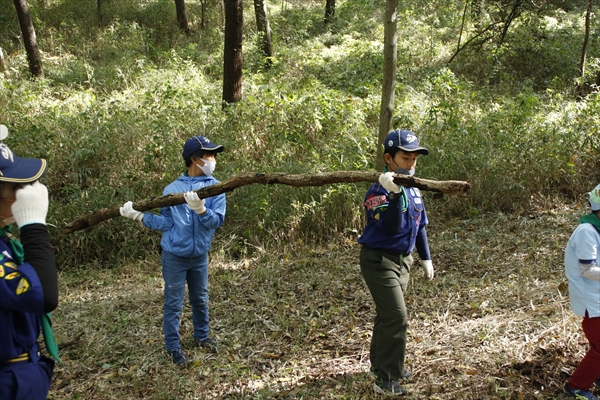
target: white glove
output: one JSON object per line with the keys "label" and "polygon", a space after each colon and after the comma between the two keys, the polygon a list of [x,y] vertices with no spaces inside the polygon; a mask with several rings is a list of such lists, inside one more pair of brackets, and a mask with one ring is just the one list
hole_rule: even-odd
{"label": "white glove", "polygon": [[138,211],[133,208],[133,203],[132,201],[128,201],[121,207],[119,209],[121,216],[135,220],[140,221],[142,221],[143,217],[143,212]]}
{"label": "white glove", "polygon": [[203,214],[206,212],[205,201],[204,199],[200,199],[196,192],[192,191],[184,192],[184,197],[186,202],[190,208],[198,214]]}
{"label": "white glove", "polygon": [[389,192],[400,192],[400,186],[396,184],[393,182],[393,178],[395,174],[392,172],[388,172],[381,174],[379,177],[379,183]]}
{"label": "white glove", "polygon": [[433,267],[432,262],[431,260],[421,260],[421,265],[423,266],[424,270],[424,276],[427,281],[431,281],[433,279],[434,275],[434,271]]}
{"label": "white glove", "polygon": [[37,223],[46,225],[46,217],[49,205],[48,192],[47,187],[36,180],[34,183],[25,185],[25,186],[16,190],[16,200],[11,207],[13,217],[19,228],[26,225]]}

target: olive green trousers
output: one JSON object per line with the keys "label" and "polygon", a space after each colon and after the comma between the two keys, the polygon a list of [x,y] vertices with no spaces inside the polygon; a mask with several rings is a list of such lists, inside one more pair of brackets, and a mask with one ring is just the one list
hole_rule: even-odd
{"label": "olive green trousers", "polygon": [[373,298],[376,306],[376,312],[370,349],[371,370],[380,378],[388,380],[399,380],[404,369],[407,332],[407,314],[404,296],[408,285],[410,269],[413,263],[413,257],[409,255],[405,256],[363,246],[360,253],[360,260],[361,272]]}

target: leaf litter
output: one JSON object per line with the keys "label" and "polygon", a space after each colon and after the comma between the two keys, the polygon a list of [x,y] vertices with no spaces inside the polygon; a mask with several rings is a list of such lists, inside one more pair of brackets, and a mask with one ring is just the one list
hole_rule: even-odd
{"label": "leaf litter", "polygon": [[[182,349],[194,361],[184,368],[173,365],[162,347],[162,284],[160,260],[155,256],[134,264],[61,272],[61,304],[52,315],[63,362],[57,364],[49,399],[376,399],[369,374],[369,345],[375,308],[358,266],[359,246],[353,237],[345,237],[323,246],[298,245],[259,251],[243,259],[228,258],[226,248],[213,250],[209,281],[211,320],[211,332],[220,345],[217,355],[193,347],[190,304],[185,300],[181,323]],[[406,365],[414,375],[405,385],[409,392],[408,399],[544,399],[560,397],[561,387],[587,351],[587,343],[580,326],[580,318],[571,313],[562,263],[564,247],[577,222],[576,211],[561,214],[547,213],[525,216],[498,214],[477,215],[467,220],[433,218],[428,230],[436,275],[432,283],[423,282],[421,269],[416,261],[406,298],[409,314],[409,330]]]}

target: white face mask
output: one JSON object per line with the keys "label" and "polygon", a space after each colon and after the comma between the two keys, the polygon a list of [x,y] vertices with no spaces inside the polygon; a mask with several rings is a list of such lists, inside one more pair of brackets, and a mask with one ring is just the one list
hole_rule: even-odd
{"label": "white face mask", "polygon": [[407,170],[403,168],[399,167],[395,170],[395,173],[405,175],[413,176],[415,172],[415,169]]}
{"label": "white face mask", "polygon": [[201,159],[204,163],[206,165],[202,166],[198,164],[194,164],[207,176],[211,176],[213,173],[216,167],[216,161],[211,161],[203,159]]}

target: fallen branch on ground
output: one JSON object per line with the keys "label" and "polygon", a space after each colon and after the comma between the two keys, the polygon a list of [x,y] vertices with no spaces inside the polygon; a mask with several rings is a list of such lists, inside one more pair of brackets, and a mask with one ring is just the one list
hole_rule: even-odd
{"label": "fallen branch on ground", "polygon": [[[195,191],[200,198],[206,198],[230,191],[249,184],[282,184],[299,187],[304,186],[320,186],[337,183],[377,182],[381,172],[346,171],[293,175],[282,173],[262,173],[250,172],[238,175],[228,180]],[[404,175],[396,175],[393,181],[397,184],[445,194],[456,194],[465,193],[471,188],[471,184],[463,181],[439,181],[423,179]],[[98,210],[77,219],[64,227],[63,232],[67,234],[94,226],[103,221],[120,216],[120,205]],[[134,202],[133,207],[139,211],[147,211],[151,209],[182,204],[185,200],[182,192],[158,197],[154,197]]]}

